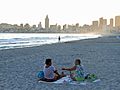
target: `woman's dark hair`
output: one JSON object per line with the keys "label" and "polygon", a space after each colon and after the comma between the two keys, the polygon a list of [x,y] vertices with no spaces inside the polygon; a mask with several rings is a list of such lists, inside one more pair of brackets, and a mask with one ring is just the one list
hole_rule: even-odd
{"label": "woman's dark hair", "polygon": [[79,64],[81,64],[81,60],[80,59],[76,59],[76,62],[77,60]]}
{"label": "woman's dark hair", "polygon": [[46,59],[45,64],[48,65],[51,61],[51,59]]}

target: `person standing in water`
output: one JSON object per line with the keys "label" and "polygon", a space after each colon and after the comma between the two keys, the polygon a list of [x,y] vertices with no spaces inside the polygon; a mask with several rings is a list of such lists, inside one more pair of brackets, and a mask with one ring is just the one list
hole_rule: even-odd
{"label": "person standing in water", "polygon": [[59,35],[58,39],[59,43],[61,39]]}

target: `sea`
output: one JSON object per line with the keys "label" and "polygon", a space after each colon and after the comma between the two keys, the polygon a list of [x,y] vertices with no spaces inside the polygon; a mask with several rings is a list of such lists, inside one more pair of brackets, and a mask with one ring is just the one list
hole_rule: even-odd
{"label": "sea", "polygon": [[[7,49],[21,48],[28,47],[41,46],[39,45],[50,44],[64,42],[79,40],[88,39],[101,37],[101,35],[91,34],[71,34],[55,33],[0,33],[0,50]],[[60,37],[60,42],[58,38]]]}

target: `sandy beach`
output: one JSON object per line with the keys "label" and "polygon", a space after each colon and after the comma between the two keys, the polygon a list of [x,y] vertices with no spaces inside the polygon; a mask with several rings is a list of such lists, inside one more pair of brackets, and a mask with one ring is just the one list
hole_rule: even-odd
{"label": "sandy beach", "polygon": [[[84,40],[61,43],[58,43],[49,45],[45,45],[36,47],[22,48],[18,49],[2,50],[0,52],[0,90],[120,90],[120,39],[119,39],[114,36],[106,36],[108,37],[103,37],[101,38]],[[37,80],[37,72],[43,69],[44,63],[44,62],[46,58],[51,58],[53,61],[54,66],[59,70],[57,71],[62,72],[61,68],[64,67],[69,67],[73,65],[74,61],[76,58],[80,58],[82,60],[82,64],[84,65],[85,72],[92,73],[94,73],[102,80],[98,83],[90,83],[86,85],[80,85],[60,84],[51,84],[39,83]],[[67,71],[63,73],[68,73]]]}

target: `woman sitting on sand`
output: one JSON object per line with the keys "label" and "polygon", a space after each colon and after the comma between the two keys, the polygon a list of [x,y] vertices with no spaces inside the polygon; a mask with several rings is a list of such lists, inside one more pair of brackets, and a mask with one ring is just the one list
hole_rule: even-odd
{"label": "woman sitting on sand", "polygon": [[55,81],[59,79],[64,76],[64,73],[61,74],[63,75],[60,75],[52,64],[52,60],[50,59],[46,59],[44,69],[43,68],[44,76],[44,81],[51,82]]}
{"label": "woman sitting on sand", "polygon": [[[82,67],[80,59],[76,59],[75,62],[75,66],[74,66],[71,68],[62,68],[62,70],[65,70],[70,71],[70,75],[73,80],[78,81],[84,80],[84,74],[83,67]],[[73,72],[72,73],[72,71],[73,71]]]}

